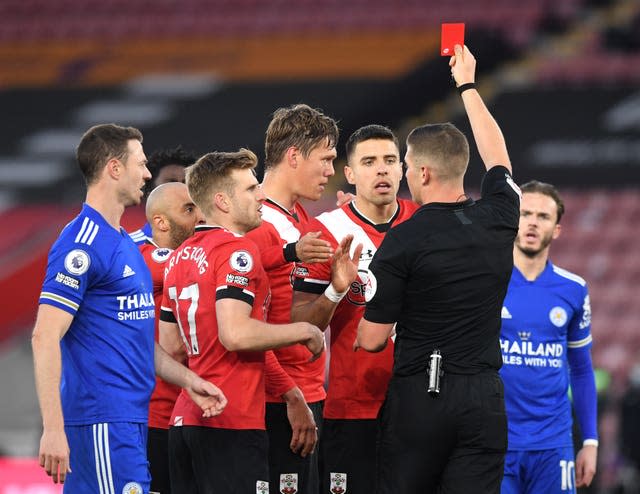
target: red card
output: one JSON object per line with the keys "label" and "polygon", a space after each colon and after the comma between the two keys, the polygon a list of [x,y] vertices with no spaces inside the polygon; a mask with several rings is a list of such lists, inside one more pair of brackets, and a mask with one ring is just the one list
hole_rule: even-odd
{"label": "red card", "polygon": [[441,56],[454,56],[454,46],[457,44],[464,47],[464,37],[465,23],[443,23],[441,33]]}

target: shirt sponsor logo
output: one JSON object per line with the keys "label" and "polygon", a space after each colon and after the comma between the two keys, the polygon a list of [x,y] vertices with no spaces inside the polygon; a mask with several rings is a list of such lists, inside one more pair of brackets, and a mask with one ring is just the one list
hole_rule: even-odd
{"label": "shirt sponsor logo", "polygon": [[118,296],[116,298],[119,305],[119,311],[117,315],[118,320],[122,321],[133,320],[143,320],[155,318],[154,301],[152,293],[137,293],[137,294]]}
{"label": "shirt sponsor logo", "polygon": [[503,361],[504,365],[515,365],[519,366],[523,365],[531,367],[551,367],[560,368],[564,365],[562,357],[564,352],[563,344],[559,343],[536,343],[529,340],[531,336],[531,332],[521,331],[517,333],[521,337],[521,341],[512,341],[504,339],[500,339]]}
{"label": "shirt sponsor logo", "polygon": [[[370,302],[376,294],[377,288],[377,280],[375,276],[371,270],[366,270],[366,280],[363,280],[365,300],[366,302]],[[363,276],[361,273],[361,278]]]}
{"label": "shirt sponsor logo", "polygon": [[89,255],[84,251],[79,249],[75,249],[69,252],[65,258],[64,265],[66,270],[70,273],[74,275],[81,275],[85,273],[89,268],[91,261]]}
{"label": "shirt sponsor logo", "polygon": [[555,306],[557,307],[552,308],[549,314],[549,318],[552,323],[557,327],[561,327],[565,325],[567,321],[568,317],[566,310],[559,306]]}
{"label": "shirt sponsor logo", "polygon": [[346,492],[347,488],[347,473],[342,473],[330,472],[330,492],[333,494],[342,494]]}
{"label": "shirt sponsor logo", "polygon": [[159,248],[152,251],[151,256],[151,257],[155,262],[160,263],[164,263],[168,258],[172,252],[172,249],[166,248]]}
{"label": "shirt sponsor logo", "polygon": [[251,271],[253,265],[253,261],[252,257],[249,252],[243,250],[239,250],[232,253],[229,260],[230,266],[235,270],[244,273]]}
{"label": "shirt sponsor logo", "polygon": [[298,491],[298,473],[286,473],[280,475],[280,488],[279,492],[282,494],[296,494]]}
{"label": "shirt sponsor logo", "polygon": [[226,275],[226,283],[228,284],[232,284],[239,285],[244,287],[248,286],[249,282],[249,280],[247,277],[239,275],[235,275],[230,273]]}
{"label": "shirt sponsor logo", "polygon": [[73,289],[78,290],[80,286],[80,281],[76,279],[59,272],[58,272],[56,276],[55,281],[60,283]]}

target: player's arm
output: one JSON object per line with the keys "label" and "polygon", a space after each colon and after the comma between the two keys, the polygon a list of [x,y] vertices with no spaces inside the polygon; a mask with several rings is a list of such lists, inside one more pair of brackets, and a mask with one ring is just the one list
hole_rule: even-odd
{"label": "player's arm", "polygon": [[211,383],[202,379],[192,371],[177,361],[171,356],[156,342],[155,347],[154,358],[156,374],[167,382],[183,387],[189,394],[192,399],[203,411],[203,417],[212,417],[221,413],[224,409],[227,403],[226,397],[218,387]]}
{"label": "player's arm", "polygon": [[570,380],[575,412],[582,432],[583,446],[577,453],[575,466],[576,482],[577,487],[590,486],[596,471],[598,438],[597,429],[597,394],[590,350],[590,346],[574,347],[569,346],[567,353],[570,371]]}
{"label": "player's arm", "polygon": [[406,258],[406,242],[401,236],[397,235],[399,229],[393,229],[388,232],[369,266],[369,287],[365,293],[366,305],[364,316],[359,322],[354,349],[361,348],[370,352],[378,352],[383,350],[386,346],[398,320],[402,314],[403,302],[408,270]]}
{"label": "player's arm", "polygon": [[186,362],[187,354],[185,346],[181,338],[178,323],[166,321],[161,319],[159,322],[159,345],[175,360],[182,363]]}
{"label": "player's arm", "polygon": [[61,402],[60,389],[62,361],[60,346],[60,341],[70,327],[73,317],[70,313],[53,306],[41,303],[38,310],[37,317],[32,337],[32,344],[36,389],[43,422],[43,431],[40,443],[39,454],[39,463],[52,478],[54,483],[64,483],[67,473],[71,471],[69,461],[70,452],[64,428],[64,421]]}
{"label": "player's arm", "polygon": [[395,323],[378,323],[369,321],[364,318],[362,318],[358,326],[358,330],[356,342],[353,349],[361,348],[369,352],[379,352],[385,349],[394,327]]}
{"label": "player's arm", "polygon": [[[511,166],[504,137],[497,123],[485,105],[480,95],[476,89],[468,89],[463,92],[461,97],[467,114],[478,150],[487,170],[498,165],[506,167],[511,174]],[[475,83],[476,60],[467,47],[455,45],[455,55],[451,57],[450,64],[452,74],[458,87],[468,83]]]}
{"label": "player's arm", "polygon": [[290,445],[292,452],[305,457],[313,451],[317,442],[317,429],[313,414],[308,406],[300,389],[282,367],[278,361],[273,351],[265,351],[265,387],[268,394],[282,397],[287,406],[287,414],[292,430],[292,435]]}
{"label": "player's arm", "polygon": [[302,342],[311,352],[316,359],[324,349],[324,335],[316,326],[303,322],[279,325],[269,324],[250,317],[252,306],[245,301],[230,297],[216,300],[216,311],[218,326],[218,336],[221,343],[228,351],[261,351],[279,348]]}
{"label": "player's arm", "polygon": [[362,243],[355,248],[353,256],[348,255],[353,241],[353,235],[347,235],[340,243],[333,256],[331,266],[331,282],[321,295],[294,290],[291,315],[291,321],[306,321],[324,330],[328,326],[337,306],[349,289],[350,285],[357,277],[359,260],[362,249]]}

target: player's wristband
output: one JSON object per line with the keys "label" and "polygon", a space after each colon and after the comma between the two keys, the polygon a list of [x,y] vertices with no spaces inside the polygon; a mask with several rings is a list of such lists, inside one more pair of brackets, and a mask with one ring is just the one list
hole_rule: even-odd
{"label": "player's wristband", "polygon": [[599,441],[595,439],[587,439],[583,441],[583,446],[593,446],[598,447],[599,443]]}
{"label": "player's wristband", "polygon": [[343,292],[337,292],[332,284],[329,284],[326,289],[325,288],[324,294],[328,299],[334,303],[339,303],[346,294],[349,291],[347,290]]}
{"label": "player's wristband", "polygon": [[475,83],[471,82],[472,83],[466,83],[460,86],[456,88],[461,96],[463,92],[469,89],[475,89],[476,86]]}

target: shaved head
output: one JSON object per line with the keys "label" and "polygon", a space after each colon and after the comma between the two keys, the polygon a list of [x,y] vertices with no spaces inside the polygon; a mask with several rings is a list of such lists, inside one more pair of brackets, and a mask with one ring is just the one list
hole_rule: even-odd
{"label": "shaved head", "polygon": [[194,233],[195,225],[203,222],[203,215],[190,197],[187,186],[180,182],[171,182],[157,186],[149,195],[146,205],[146,217],[152,229],[152,235],[154,243],[161,247],[176,248],[185,240]]}

